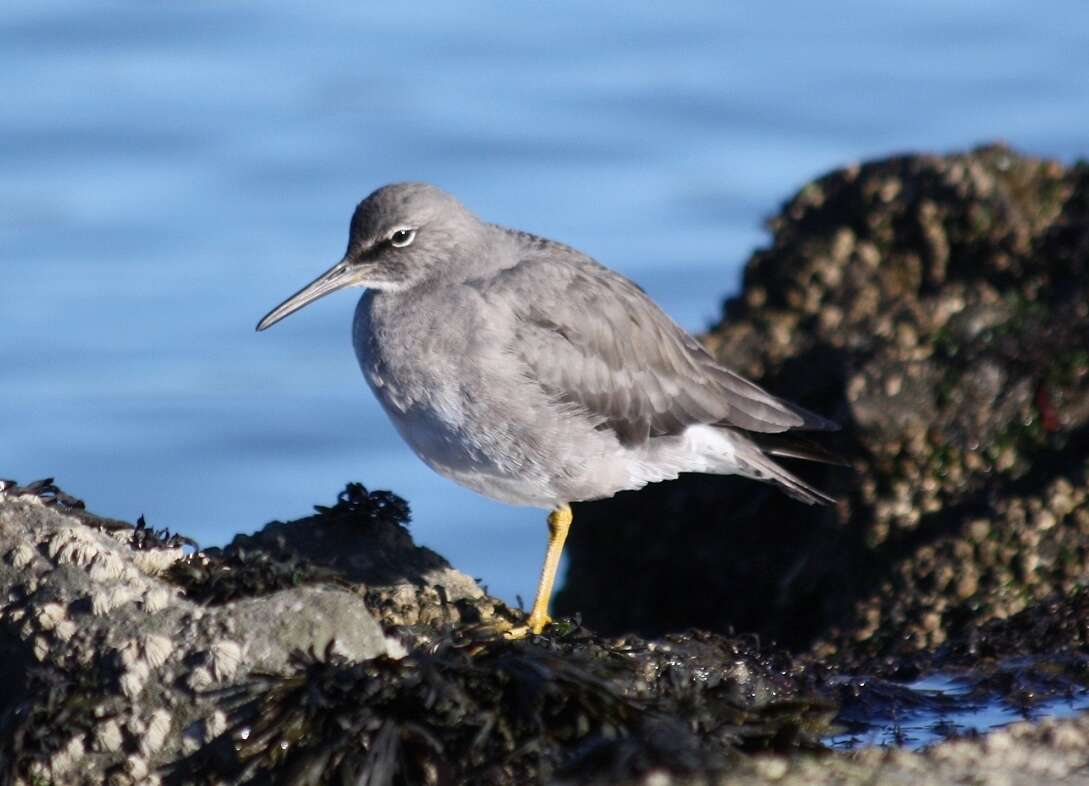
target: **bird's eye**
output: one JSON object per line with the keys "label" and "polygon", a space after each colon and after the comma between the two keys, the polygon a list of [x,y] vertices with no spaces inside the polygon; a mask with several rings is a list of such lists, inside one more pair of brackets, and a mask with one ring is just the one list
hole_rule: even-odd
{"label": "bird's eye", "polygon": [[398,248],[405,247],[411,244],[416,236],[416,229],[400,229],[390,234],[389,241],[391,245]]}

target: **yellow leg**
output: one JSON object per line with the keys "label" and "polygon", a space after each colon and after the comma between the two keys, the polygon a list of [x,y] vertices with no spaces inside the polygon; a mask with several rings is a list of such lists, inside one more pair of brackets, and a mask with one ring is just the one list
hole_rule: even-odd
{"label": "yellow leg", "polygon": [[535,634],[540,634],[551,621],[548,612],[549,604],[556,572],[558,568],[563,548],[573,517],[572,509],[565,504],[552,511],[548,517],[549,541],[535,599],[527,622],[529,630]]}

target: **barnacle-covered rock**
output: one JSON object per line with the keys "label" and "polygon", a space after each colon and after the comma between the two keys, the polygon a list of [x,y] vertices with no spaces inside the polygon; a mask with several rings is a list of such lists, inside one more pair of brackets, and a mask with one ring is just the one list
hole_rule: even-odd
{"label": "barnacle-covered rock", "polygon": [[139,782],[184,751],[183,730],[198,720],[213,716],[219,703],[213,691],[233,686],[253,675],[291,674],[293,653],[304,651],[361,659],[402,651],[399,643],[388,639],[359,593],[334,585],[297,587],[209,607],[185,595],[185,591],[166,579],[178,564],[194,558],[183,553],[188,541],[164,532],[97,517],[48,481],[23,488],[7,482],[0,491],[0,646],[0,767],[0,778],[59,783],[102,783],[109,773]]}
{"label": "barnacle-covered rock", "polygon": [[758,632],[799,651],[905,654],[931,649],[981,623],[1006,617],[1050,596],[1071,593],[1089,572],[1089,182],[1089,167],[1022,156],[1004,146],[945,156],[907,155],[839,169],[803,187],[770,222],[772,241],[749,259],[740,293],[726,302],[724,319],[705,339],[722,361],[780,394],[842,423],[841,434],[818,435],[820,443],[848,457],[853,469],[796,464],[796,471],[840,499],[836,506],[810,508],[750,480],[694,476],[579,507],[569,541],[570,571],[555,605],[605,630],[653,633],[690,626]]}
{"label": "barnacle-covered rock", "polygon": [[0,497],[0,585],[8,591],[0,615],[3,676],[17,689],[0,699],[0,774],[16,782],[113,783],[338,783],[362,778],[371,783],[421,784],[433,782],[519,784],[557,777],[584,783],[599,777],[618,782],[657,772],[707,774],[727,768],[744,751],[815,750],[836,708],[817,679],[787,656],[751,639],[687,633],[652,641],[631,637],[604,640],[569,620],[553,624],[549,636],[509,642],[502,634],[519,617],[431,552],[415,547],[402,524],[408,513],[398,499],[352,484],[335,505],[299,522],[276,524],[221,549],[186,554],[176,535],[104,520],[32,490],[10,487]]}

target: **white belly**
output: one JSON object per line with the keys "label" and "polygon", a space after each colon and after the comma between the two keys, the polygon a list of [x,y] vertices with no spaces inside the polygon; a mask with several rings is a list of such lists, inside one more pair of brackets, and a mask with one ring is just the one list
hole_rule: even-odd
{"label": "white belly", "polygon": [[509,504],[551,508],[566,501],[558,498],[545,477],[533,467],[517,461],[511,452],[487,441],[487,435],[468,434],[447,421],[439,412],[412,410],[402,412],[387,406],[382,401],[387,413],[401,436],[423,462],[439,474],[483,495]]}

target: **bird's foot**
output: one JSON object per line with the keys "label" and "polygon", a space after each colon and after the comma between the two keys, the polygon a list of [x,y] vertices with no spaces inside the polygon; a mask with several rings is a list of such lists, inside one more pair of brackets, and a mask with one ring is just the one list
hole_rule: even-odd
{"label": "bird's foot", "polygon": [[504,638],[511,640],[516,640],[525,638],[530,635],[541,635],[545,628],[552,623],[551,617],[546,614],[538,615],[531,614],[527,619],[527,625],[515,626],[504,632]]}
{"label": "bird's foot", "polygon": [[546,627],[552,623],[552,618],[546,613],[531,613],[527,620],[527,626],[530,632],[536,635],[540,635]]}

